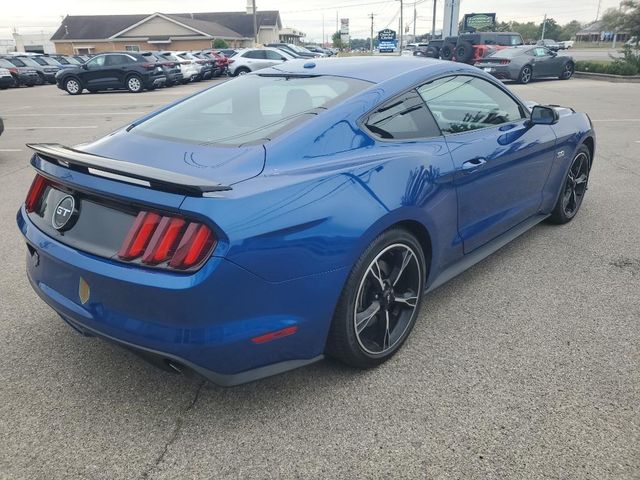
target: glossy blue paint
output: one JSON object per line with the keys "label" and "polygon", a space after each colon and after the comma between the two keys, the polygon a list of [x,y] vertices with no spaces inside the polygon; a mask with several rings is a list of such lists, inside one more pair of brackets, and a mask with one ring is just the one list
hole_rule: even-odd
{"label": "glossy blue paint", "polygon": [[[595,136],[587,116],[564,111],[558,124],[552,126],[530,125],[528,120],[454,135],[408,141],[380,141],[361,128],[360,119],[372,109],[401,92],[442,76],[461,73],[478,76],[505,90],[494,78],[466,64],[404,58],[316,60],[314,69],[305,68],[305,61],[292,61],[260,73],[347,76],[372,82],[371,87],[262,145],[216,147],[167,141],[136,133],[136,127],[117,131],[99,141],[77,148],[100,155],[208,178],[233,186],[232,190],[204,198],[167,193],[74,171],[34,158],[35,168],[75,189],[170,212],[177,212],[206,221],[220,240],[211,258],[197,272],[186,274],[140,268],[75,250],[36,229],[23,207],[18,213],[18,225],[31,249],[27,257],[27,273],[35,291],[73,325],[133,345],[159,352],[197,366],[202,371],[231,376],[283,362],[315,359],[322,355],[334,308],[353,264],[375,237],[390,227],[407,221],[423,230],[430,242],[428,287],[437,284],[471,259],[490,253],[490,245],[549,213],[560,190],[562,179],[579,144]],[[299,327],[297,334],[263,344],[250,343],[252,337],[294,325]],[[91,299],[84,306],[77,296],[80,276],[91,285]],[[468,161],[481,157],[482,165],[469,168]]]}

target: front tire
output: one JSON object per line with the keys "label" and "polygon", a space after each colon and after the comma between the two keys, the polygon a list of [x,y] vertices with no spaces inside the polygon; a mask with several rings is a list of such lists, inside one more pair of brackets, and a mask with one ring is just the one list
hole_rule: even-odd
{"label": "front tire", "polygon": [[409,335],[418,316],[425,284],[426,272],[424,252],[415,236],[402,229],[395,228],[387,231],[378,236],[356,262],[344,287],[334,314],[326,346],[327,354],[351,366],[359,368],[371,368],[384,362],[396,353]]}
{"label": "front tire", "polygon": [[565,224],[572,220],[576,215],[581,205],[586,193],[591,165],[591,157],[589,149],[585,145],[581,145],[578,149],[564,180],[562,185],[562,189],[549,219],[549,223],[560,224]]}
{"label": "front tire", "polygon": [[247,74],[251,72],[252,71],[248,68],[244,67],[240,67],[234,71],[234,76],[242,76]]}
{"label": "front tire", "polygon": [[71,95],[78,95],[82,93],[82,87],[80,83],[80,81],[75,78],[70,78],[66,80],[65,79],[64,87],[65,85],[65,90]]}
{"label": "front tire", "polygon": [[532,77],[532,69],[529,65],[525,65],[520,72],[520,73],[518,77],[518,82],[521,84],[527,84],[531,81]]}
{"label": "front tire", "polygon": [[127,90],[128,90],[132,93],[139,93],[143,91],[143,85],[141,77],[138,75],[132,75],[127,78],[126,83]]}

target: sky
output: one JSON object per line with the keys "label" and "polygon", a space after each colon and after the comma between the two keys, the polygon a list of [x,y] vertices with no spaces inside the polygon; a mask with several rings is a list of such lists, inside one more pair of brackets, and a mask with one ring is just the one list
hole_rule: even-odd
{"label": "sky", "polygon": [[[54,32],[64,15],[113,14],[176,13],[215,11],[243,11],[246,7],[246,0],[48,0],[12,1],[3,0],[0,9],[0,38],[10,37],[12,29],[16,28],[19,33]],[[307,41],[322,41],[324,23],[324,37],[330,39],[332,33],[336,31],[336,15],[340,18],[349,18],[351,38],[364,38],[369,36],[370,28],[369,14],[374,13],[374,32],[389,27],[398,30],[400,4],[399,0],[297,0],[256,0],[257,10],[279,10],[284,26],[297,28],[307,34]],[[595,20],[599,2],[602,11],[619,5],[618,0],[461,0],[460,16],[466,13],[481,12],[496,12],[498,21],[541,22],[545,13],[562,24],[575,19],[586,23]],[[416,34],[431,32],[433,0],[414,0],[416,12]],[[404,23],[412,33],[414,2],[404,0]],[[441,28],[445,0],[437,0],[436,30]]]}

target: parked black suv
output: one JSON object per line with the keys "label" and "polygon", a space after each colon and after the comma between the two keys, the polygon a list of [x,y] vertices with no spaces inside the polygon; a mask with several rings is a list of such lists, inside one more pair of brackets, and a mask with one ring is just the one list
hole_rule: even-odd
{"label": "parked black suv", "polygon": [[59,71],[56,75],[56,80],[58,88],[65,90],[72,95],[78,95],[85,89],[92,93],[102,90],[126,89],[135,94],[145,89],[152,90],[165,84],[166,78],[161,65],[151,61],[138,52],[112,52],[96,55],[82,65],[72,68],[66,68]]}
{"label": "parked black suv", "polygon": [[183,75],[181,71],[179,62],[175,62],[167,59],[166,57],[162,56],[160,52],[152,51],[148,52],[144,52],[141,54],[148,59],[150,63],[155,62],[161,65],[166,80],[165,82],[165,86],[169,87],[183,83]]}
{"label": "parked black suv", "polygon": [[40,79],[38,72],[34,68],[28,67],[22,62],[16,62],[23,66],[18,66],[14,63],[9,61],[9,59],[0,57],[0,67],[9,70],[13,77],[16,86],[24,85],[31,87],[39,83]]}
{"label": "parked black suv", "polygon": [[476,32],[474,33],[463,33],[458,36],[450,37],[446,37],[441,40],[434,40],[430,41],[426,49],[414,52],[414,55],[438,58],[471,64],[473,64],[478,61],[497,50],[504,48],[523,45],[523,41],[521,35],[516,32]]}

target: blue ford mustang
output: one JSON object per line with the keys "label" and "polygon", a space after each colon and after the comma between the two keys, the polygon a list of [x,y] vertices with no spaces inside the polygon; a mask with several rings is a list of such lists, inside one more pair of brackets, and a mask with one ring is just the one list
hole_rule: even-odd
{"label": "blue ford mustang", "polygon": [[573,219],[584,198],[595,149],[595,135],[588,116],[567,108],[527,104],[487,74],[466,64],[409,58],[352,58],[290,62],[218,85],[153,113],[97,141],[71,148],[56,144],[33,144],[32,164],[37,174],[16,219],[27,243],[27,275],[35,290],[63,319],[80,332],[114,341],[173,371],[193,371],[221,385],[234,385],[308,364],[329,355],[361,369],[378,365],[395,353],[409,336],[425,294],[545,219],[559,225]]}

